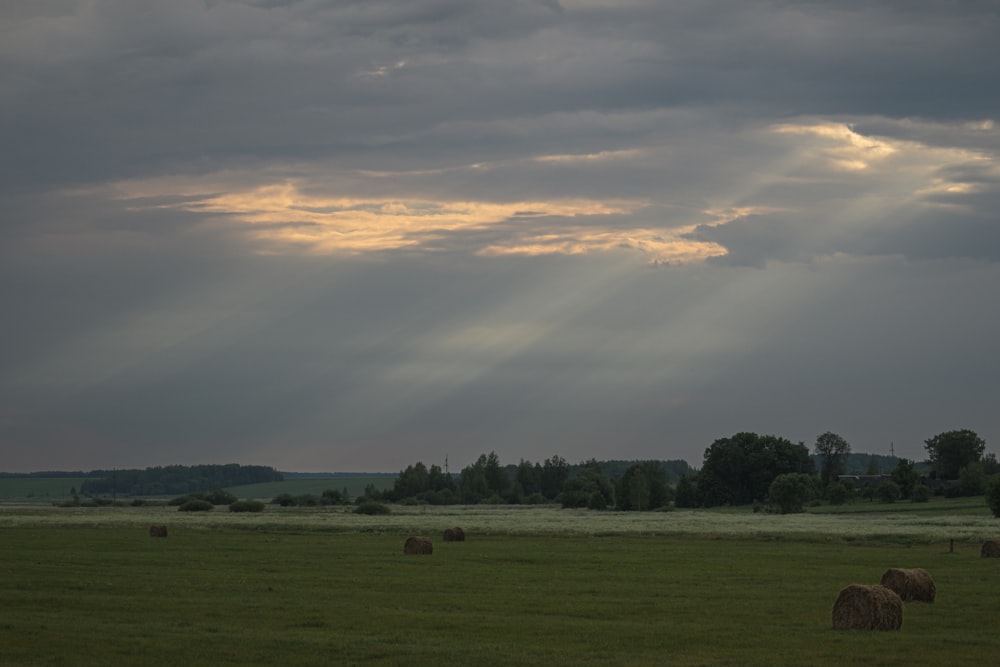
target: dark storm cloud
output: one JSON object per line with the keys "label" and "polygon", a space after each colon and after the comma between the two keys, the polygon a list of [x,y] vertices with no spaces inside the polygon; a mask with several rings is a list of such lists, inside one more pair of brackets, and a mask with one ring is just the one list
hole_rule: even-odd
{"label": "dark storm cloud", "polygon": [[997,214],[1000,197],[996,9],[983,2],[604,2],[584,0],[495,3],[438,0],[163,2],[37,0],[0,6],[0,299],[5,321],[0,356],[0,446],[9,469],[77,468],[236,460],[307,468],[399,469],[416,460],[465,462],[494,447],[506,461],[547,456],[699,459],[711,440],[744,429],[809,441],[825,429],[843,432],[857,449],[874,451],[892,440],[905,455],[921,458],[920,439],[951,428],[973,428],[996,440],[993,345],[1000,323],[988,303],[999,280]]}

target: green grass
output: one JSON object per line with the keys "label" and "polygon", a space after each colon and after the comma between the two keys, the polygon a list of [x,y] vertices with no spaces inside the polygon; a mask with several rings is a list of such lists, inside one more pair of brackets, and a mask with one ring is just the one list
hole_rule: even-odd
{"label": "green grass", "polygon": [[62,500],[72,497],[71,489],[79,490],[86,478],[58,477],[51,478],[35,477],[0,477],[0,500],[23,499],[50,500]]}
{"label": "green grass", "polygon": [[917,512],[958,515],[982,515],[989,514],[989,510],[983,495],[969,497],[947,498],[940,496],[932,496],[928,502],[922,503],[917,503],[907,500],[902,500],[892,503],[872,502],[861,499],[842,505],[823,505],[807,508],[807,512],[815,514],[823,514],[906,513]]}
{"label": "green grass", "polygon": [[[987,516],[954,516],[944,502],[933,512],[784,516],[752,514],[749,510],[623,513],[509,507],[395,508],[389,517],[362,517],[339,509],[269,509],[259,515],[180,513],[174,508],[59,508],[0,504],[0,660],[1,665],[255,665],[404,664],[551,665],[699,665],[990,664],[999,649],[1000,560],[978,558],[982,538],[1000,533],[998,521]],[[935,605],[907,604],[902,632],[846,633],[831,630],[830,610],[839,590],[850,583],[876,583],[887,567],[925,567],[939,587]],[[402,556],[403,540],[414,532],[430,535],[436,543],[433,556]],[[439,531],[457,524],[470,533],[467,543],[443,543]],[[148,538],[150,523],[168,524],[168,539]],[[949,553],[948,535],[958,535],[955,552]]]}
{"label": "green grass", "polygon": [[371,484],[381,491],[393,488],[396,479],[392,476],[355,477],[303,478],[293,478],[278,482],[262,483],[230,487],[225,490],[241,498],[270,500],[279,495],[286,493],[294,496],[308,494],[319,496],[326,490],[331,489],[339,491],[347,490],[351,498],[356,498],[363,495],[366,485]]}

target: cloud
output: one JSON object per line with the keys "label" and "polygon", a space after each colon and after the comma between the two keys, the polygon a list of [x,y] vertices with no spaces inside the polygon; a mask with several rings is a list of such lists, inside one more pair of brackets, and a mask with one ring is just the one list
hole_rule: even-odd
{"label": "cloud", "polygon": [[0,69],[0,300],[5,322],[0,357],[0,443],[18,467],[92,467],[215,460],[394,470],[417,460],[470,460],[492,447],[507,461],[541,456],[699,459],[710,441],[743,429],[808,440],[826,429],[842,432],[861,452],[887,443],[917,459],[922,438],[950,428],[973,428],[996,439],[993,345],[1000,323],[988,305],[998,278],[996,212],[1000,203],[996,14],[988,2],[663,2],[651,0],[494,3],[452,0],[147,2],[39,0],[0,6]]}

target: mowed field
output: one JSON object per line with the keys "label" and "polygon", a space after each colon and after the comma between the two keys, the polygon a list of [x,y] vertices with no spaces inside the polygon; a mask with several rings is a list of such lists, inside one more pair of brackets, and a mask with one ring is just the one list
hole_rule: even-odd
{"label": "mowed field", "polygon": [[[225,490],[242,499],[259,499],[268,501],[279,495],[287,493],[293,496],[311,494],[318,496],[328,489],[347,492],[353,498],[362,495],[369,483],[380,491],[393,488],[395,475],[334,475],[329,477],[305,478],[291,477],[282,481],[229,487]],[[0,501],[20,500],[63,501],[72,497],[74,491],[79,491],[87,477],[0,477]],[[131,498],[123,492],[119,497],[125,501]]]}
{"label": "mowed field", "polygon": [[[0,504],[0,665],[328,665],[332,664],[619,665],[754,665],[993,664],[1000,650],[1000,559],[980,559],[981,540],[1000,533],[1000,524],[987,513],[952,515],[944,504],[937,511],[783,516],[730,512],[600,513],[544,507],[397,508],[387,517],[358,516],[339,508],[269,510],[252,516],[219,511],[195,516],[162,508],[58,508]],[[831,607],[840,589],[850,583],[876,583],[887,567],[925,567],[935,579],[939,596],[934,604],[908,603],[899,632],[844,632],[831,629]],[[403,556],[404,537],[418,532],[435,539],[431,556]],[[439,530],[459,524],[469,532],[466,542],[442,542]],[[152,522],[168,525],[167,539],[148,537]]]}

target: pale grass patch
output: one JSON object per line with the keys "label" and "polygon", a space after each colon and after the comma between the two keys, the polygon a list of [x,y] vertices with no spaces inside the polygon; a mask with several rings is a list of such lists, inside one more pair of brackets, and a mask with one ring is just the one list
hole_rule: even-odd
{"label": "pale grass patch", "polygon": [[724,538],[778,538],[904,541],[926,543],[947,541],[978,542],[997,537],[1000,528],[993,517],[905,512],[877,514],[804,514],[782,515],[754,513],[745,508],[726,511],[680,510],[669,512],[603,512],[547,506],[393,506],[390,516],[354,515],[352,507],[280,508],[270,504],[262,514],[232,513],[222,506],[210,512],[180,512],[174,507],[135,507],[61,508],[37,504],[4,504],[0,506],[0,528],[31,526],[54,526],[133,527],[145,529],[153,523],[169,525],[173,535],[179,529],[231,529],[275,531],[381,532],[435,535],[450,527],[459,526],[471,535],[482,534],[613,535],[617,534],[694,535]]}

